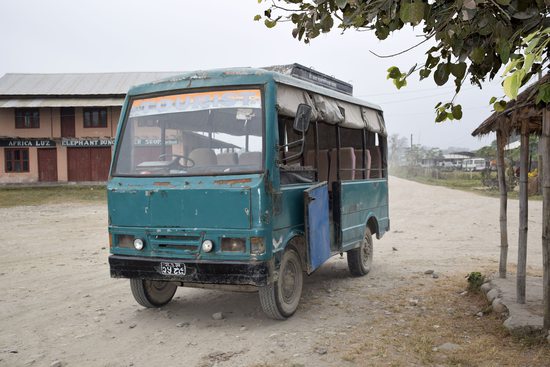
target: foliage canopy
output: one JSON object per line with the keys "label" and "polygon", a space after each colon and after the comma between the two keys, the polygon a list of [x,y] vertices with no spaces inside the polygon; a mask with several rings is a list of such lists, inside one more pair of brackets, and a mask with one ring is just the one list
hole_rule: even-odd
{"label": "foliage canopy", "polygon": [[[293,22],[292,36],[307,43],[321,34],[331,31],[335,27],[342,29],[372,30],[379,40],[385,40],[391,32],[400,30],[406,25],[421,26],[424,39],[417,46],[433,38],[436,44],[427,50],[425,63],[414,65],[405,73],[395,66],[388,69],[388,79],[392,79],[397,88],[405,86],[410,75],[418,73],[421,81],[431,76],[439,87],[453,80],[457,94],[466,80],[480,87],[485,80],[494,78],[505,64],[503,87],[506,96],[511,99],[516,98],[519,88],[530,80],[532,76],[545,68],[548,64],[550,23],[549,14],[550,0],[446,0],[442,1],[421,0],[273,0],[262,15],[256,15],[255,20],[263,19],[266,26],[270,28],[283,21]],[[461,119],[462,107],[454,103],[454,99],[449,102],[436,105],[436,122],[448,119]],[[550,102],[550,85],[541,85],[537,101]],[[493,97],[490,102],[497,111],[504,109],[506,102]]]}

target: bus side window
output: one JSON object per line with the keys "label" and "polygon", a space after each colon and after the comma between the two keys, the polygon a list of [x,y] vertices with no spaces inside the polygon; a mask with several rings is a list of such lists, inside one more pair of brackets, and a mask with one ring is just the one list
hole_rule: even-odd
{"label": "bus side window", "polygon": [[[290,160],[285,159],[288,157],[294,156],[300,152],[301,146],[298,145],[290,147],[286,147],[279,152],[279,160],[285,165],[302,167],[300,166],[308,166],[307,157],[307,152],[314,149],[315,143],[315,130],[314,123],[311,123],[309,128],[305,136],[304,154],[298,158]],[[300,140],[302,136],[299,132],[295,131],[293,127],[294,119],[279,115],[278,118],[279,123],[278,127],[279,131],[279,144],[280,146]]]}
{"label": "bus side window", "polygon": [[[301,141],[302,137],[302,133],[294,130],[294,119],[278,115],[278,121],[279,149],[278,158],[280,173],[280,181],[282,185],[301,183],[310,183],[318,181],[318,169],[316,169],[315,153],[316,139],[316,123],[311,123],[305,135],[303,150],[301,155],[302,146]],[[320,161],[319,165],[324,168],[324,162]],[[291,144],[296,141],[299,144]]]}
{"label": "bus side window", "polygon": [[382,178],[387,176],[387,141],[385,137],[377,133],[367,132],[367,147],[369,151],[371,158],[371,165],[370,178]]}
{"label": "bus side window", "polygon": [[[364,129],[352,129],[340,127],[340,180],[360,180],[368,178],[368,171],[370,167],[370,153],[364,149],[365,144]],[[336,151],[331,152],[331,162],[336,160]]]}

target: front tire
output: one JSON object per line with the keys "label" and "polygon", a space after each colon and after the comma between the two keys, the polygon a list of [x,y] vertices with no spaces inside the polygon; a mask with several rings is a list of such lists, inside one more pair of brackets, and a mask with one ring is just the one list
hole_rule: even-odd
{"label": "front tire", "polygon": [[297,252],[293,249],[289,248],[284,253],[281,261],[278,280],[268,285],[259,288],[260,303],[265,314],[272,319],[283,320],[293,315],[297,309],[301,296],[303,284],[303,273],[301,261]]}
{"label": "front tire", "polygon": [[134,279],[130,279],[130,284],[132,293],[136,301],[141,305],[148,308],[158,308],[165,305],[171,301],[177,289],[177,285],[170,282],[149,280],[133,278]]}
{"label": "front tire", "polygon": [[370,229],[366,227],[364,236],[362,241],[360,247],[347,251],[347,256],[348,266],[350,273],[354,276],[363,276],[369,273],[371,269],[372,265],[373,253],[373,242],[372,235]]}

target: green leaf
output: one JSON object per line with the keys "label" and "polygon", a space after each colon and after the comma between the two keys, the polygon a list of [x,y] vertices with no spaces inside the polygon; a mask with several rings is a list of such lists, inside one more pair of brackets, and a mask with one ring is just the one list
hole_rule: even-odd
{"label": "green leaf", "polygon": [[396,85],[397,89],[401,89],[403,87],[407,85],[407,83],[406,79],[395,79],[393,80],[395,87]]}
{"label": "green leaf", "polygon": [[539,86],[536,101],[537,104],[541,102],[548,103],[550,102],[550,83],[547,82]]}
{"label": "green leaf", "polygon": [[267,28],[272,28],[276,26],[277,22],[278,21],[274,20],[265,19],[264,21],[264,25],[265,24]]}
{"label": "green leaf", "polygon": [[482,64],[485,56],[485,51],[484,49],[480,47],[475,47],[470,54],[470,58],[474,63],[478,64]]}
{"label": "green leaf", "polygon": [[460,120],[462,117],[463,116],[462,109],[461,105],[456,105],[452,107],[452,115],[456,120]]}
{"label": "green leaf", "polygon": [[376,37],[380,40],[385,40],[389,35],[390,31],[389,27],[386,26],[379,22],[378,24],[377,22],[375,33]]}
{"label": "green leaf", "polygon": [[490,99],[489,104],[494,104],[496,102],[497,98],[498,97],[494,97],[494,96]]}
{"label": "green leaf", "polygon": [[464,78],[467,66],[465,62],[460,62],[456,64],[450,64],[450,70],[453,75],[459,80],[461,80]]}
{"label": "green leaf", "polygon": [[419,71],[420,79],[421,80],[422,80],[426,78],[431,74],[431,70],[429,69],[422,69]]}
{"label": "green leaf", "polygon": [[397,79],[401,77],[401,73],[399,68],[395,66],[391,66],[387,71],[388,71],[387,79]]}
{"label": "green leaf", "polygon": [[434,80],[437,85],[440,86],[444,85],[448,80],[449,78],[449,71],[447,67],[447,64],[439,64],[437,67],[436,71],[434,73]]}
{"label": "green leaf", "polygon": [[426,67],[431,69],[431,68],[435,67],[438,63],[440,59],[439,57],[434,57],[430,54],[429,53],[425,64]]}
{"label": "green leaf", "polygon": [[520,61],[520,59],[515,59],[511,61],[510,61],[506,67],[502,75],[504,76],[509,73],[512,69],[516,68]]}
{"label": "green leaf", "polygon": [[533,64],[535,60],[535,55],[530,53],[525,55],[525,59],[523,65],[522,70],[526,73],[530,71]]}
{"label": "green leaf", "polygon": [[507,103],[505,101],[501,100],[493,104],[493,107],[496,112],[501,112],[505,110],[507,105]]}
{"label": "green leaf", "polygon": [[255,15],[254,20],[255,21],[259,21],[260,20],[262,16],[258,14],[259,15]]}
{"label": "green leaf", "polygon": [[540,40],[540,38],[539,37],[535,37],[529,42],[527,47],[524,52],[525,52],[525,54],[531,53],[533,50],[538,44]]}
{"label": "green leaf", "polygon": [[521,80],[520,77],[521,76],[519,72],[516,72],[504,79],[503,84],[503,89],[507,97],[513,100],[517,98],[517,96],[519,89]]}
{"label": "green leaf", "polygon": [[425,8],[426,4],[420,0],[403,0],[401,3],[399,18],[405,23],[410,23],[414,25],[418,24],[423,20],[424,16]]}
{"label": "green leaf", "polygon": [[525,43],[529,43],[533,38],[539,35],[539,33],[540,32],[536,31],[534,32],[533,32],[525,37],[524,36],[524,41]]}
{"label": "green leaf", "polygon": [[444,111],[438,111],[436,115],[436,117],[435,121],[438,123],[445,121],[448,117],[448,114]]}
{"label": "green leaf", "polygon": [[510,55],[510,44],[508,40],[500,40],[497,46],[497,51],[503,64],[507,63],[509,59]]}
{"label": "green leaf", "polygon": [[332,27],[334,23],[332,16],[328,15],[322,18],[320,23],[323,32],[329,32]]}

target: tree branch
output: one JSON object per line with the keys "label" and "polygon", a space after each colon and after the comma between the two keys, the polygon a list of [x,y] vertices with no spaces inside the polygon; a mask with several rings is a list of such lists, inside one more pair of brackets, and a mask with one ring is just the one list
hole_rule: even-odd
{"label": "tree branch", "polygon": [[394,54],[388,55],[380,55],[376,53],[371,50],[368,51],[379,58],[389,58],[397,56],[405,53],[412,50],[421,45],[429,40],[433,37],[433,34],[422,41],[414,45],[409,48]]}

